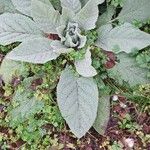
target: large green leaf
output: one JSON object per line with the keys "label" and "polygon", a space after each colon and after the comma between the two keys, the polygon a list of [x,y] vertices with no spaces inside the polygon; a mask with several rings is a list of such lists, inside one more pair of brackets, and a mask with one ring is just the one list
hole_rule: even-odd
{"label": "large green leaf", "polygon": [[[61,26],[59,28],[62,26],[64,26],[64,29],[62,30],[62,34],[65,34],[63,33],[69,21],[70,22],[74,22],[75,13],[71,10],[65,7],[62,8],[62,13],[60,18],[60,22]],[[59,32],[58,33],[59,35]]]}
{"label": "large green leaf", "polygon": [[106,25],[99,28],[98,31],[99,37],[96,43],[96,45],[104,49],[105,50],[118,50],[118,52],[123,51],[127,53],[129,53],[136,49],[140,50],[150,45],[150,34],[143,32],[136,28],[132,25],[128,23],[123,24],[112,29],[110,26],[111,25]]}
{"label": "large green leaf", "polygon": [[16,10],[11,1],[12,0],[0,0],[0,14],[4,12],[9,12],[13,13],[17,11]]}
{"label": "large green leaf", "polygon": [[31,3],[31,13],[34,20],[36,22],[40,29],[41,29],[45,32],[48,33],[52,33],[56,34],[57,33],[56,28],[59,24],[60,19],[60,15],[59,12],[54,9],[51,3],[46,1],[47,2],[40,0],[32,0]]}
{"label": "large green leaf", "polygon": [[124,3],[124,4],[123,8],[118,17],[118,18],[120,21],[129,22],[133,22],[134,20],[145,21],[149,19],[150,19],[150,0],[125,0]]}
{"label": "large green leaf", "polygon": [[81,5],[80,0],[61,0],[61,6],[64,7],[65,7],[75,12],[76,13],[81,9]]}
{"label": "large green leaf", "polygon": [[31,0],[11,0],[17,10],[26,15],[30,16],[31,14]]}
{"label": "large green leaf", "polygon": [[[24,14],[28,16],[31,16],[31,8],[32,10],[31,5],[31,1],[33,0],[11,0],[14,5],[18,11],[19,11]],[[58,9],[59,8],[61,7],[57,5],[61,4],[60,3],[60,1],[59,0],[40,0],[40,1],[45,3],[46,4],[50,5],[50,1],[51,1],[52,4],[56,4]]]}
{"label": "large green leaf", "polygon": [[148,79],[146,75],[147,75],[148,70],[141,68],[140,68],[136,62],[135,58],[129,56],[128,54],[124,53],[120,53],[119,55],[118,53],[118,58],[120,61],[121,62],[117,64],[111,71],[112,71],[119,74],[122,79],[127,82],[129,82],[130,85],[133,86],[137,84],[141,84],[150,83],[150,79]]}
{"label": "large green leaf", "polygon": [[38,37],[42,37],[43,35],[42,31],[39,30],[39,29],[33,21],[29,18],[25,16],[18,14],[7,13],[0,15],[0,43],[1,45],[5,45],[10,44],[14,42],[21,42],[26,40],[33,39]]}
{"label": "large green leaf", "polygon": [[110,97],[108,96],[104,96],[100,98],[98,106],[98,110],[97,117],[93,126],[98,133],[102,135],[104,134],[107,127],[108,121],[109,121],[110,113]]}
{"label": "large green leaf", "polygon": [[[0,14],[4,12],[5,10],[5,5],[3,1],[1,0],[0,3],[1,3],[0,8]],[[5,1],[6,0],[4,0],[4,1]]]}
{"label": "large green leaf", "polygon": [[83,8],[76,14],[75,19],[79,24],[81,28],[85,29],[86,30],[90,30],[95,28],[96,26],[96,22],[98,18],[99,11],[98,10],[98,6],[91,0],[89,0]]}
{"label": "large green leaf", "polygon": [[58,105],[62,114],[62,115],[68,124],[72,132],[79,138],[80,138],[85,135],[86,132],[90,129],[94,122],[96,117],[98,104],[98,91],[96,83],[94,82],[92,78],[86,78],[75,76],[75,74],[68,68],[63,71],[63,72],[60,78],[57,89],[57,97]]}
{"label": "large green leaf", "polygon": [[17,76],[24,75],[25,69],[26,69],[24,64],[20,62],[12,61],[13,60],[4,59],[0,67],[0,74],[2,77],[5,83],[7,83],[11,82],[13,76]]}
{"label": "large green leaf", "polygon": [[51,40],[44,38],[37,38],[39,39],[35,39],[27,41],[24,42],[14,49],[9,53],[7,54],[6,58],[8,59],[12,59],[12,60],[28,62],[33,63],[37,63],[42,64],[54,59],[55,59],[60,55],[54,52],[52,47],[51,46]]}

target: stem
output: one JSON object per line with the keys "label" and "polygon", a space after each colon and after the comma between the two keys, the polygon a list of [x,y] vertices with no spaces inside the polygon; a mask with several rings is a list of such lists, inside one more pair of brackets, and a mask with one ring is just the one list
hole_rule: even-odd
{"label": "stem", "polygon": [[108,22],[108,24],[113,22],[117,20],[118,20],[119,17],[116,18]]}

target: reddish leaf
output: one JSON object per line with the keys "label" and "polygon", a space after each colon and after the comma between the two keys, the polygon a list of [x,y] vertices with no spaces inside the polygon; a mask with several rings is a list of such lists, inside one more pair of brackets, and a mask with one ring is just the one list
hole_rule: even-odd
{"label": "reddish leaf", "polygon": [[4,57],[4,55],[2,54],[0,54],[0,63],[1,63]]}
{"label": "reddish leaf", "polygon": [[145,124],[143,126],[143,130],[145,134],[150,134],[150,126],[149,126]]}
{"label": "reddish leaf", "polygon": [[104,66],[108,69],[110,69],[114,67],[115,65],[116,64],[112,61],[107,61],[105,65]]}
{"label": "reddish leaf", "polygon": [[0,105],[0,113],[4,111],[5,106],[1,104]]}
{"label": "reddish leaf", "polygon": [[48,34],[47,37],[48,39],[55,40],[60,40],[60,37],[56,34]]}
{"label": "reddish leaf", "polygon": [[0,133],[6,134],[7,135],[9,131],[10,130],[6,127],[4,127],[0,126]]}
{"label": "reddish leaf", "polygon": [[2,78],[0,76],[0,97],[2,98],[5,92],[3,88],[4,83],[3,82]]}
{"label": "reddish leaf", "polygon": [[18,149],[23,145],[26,143],[24,141],[20,139],[21,140],[17,140],[15,143],[11,143],[10,145],[12,149]]}
{"label": "reddish leaf", "polygon": [[114,53],[110,51],[105,51],[103,52],[107,55],[108,59],[105,65],[104,63],[104,66],[108,69],[110,69],[114,67],[116,63],[115,60],[116,62],[116,57]]}
{"label": "reddish leaf", "polygon": [[125,103],[126,103],[126,97],[119,95],[118,94],[119,100],[120,102]]}
{"label": "reddish leaf", "polygon": [[142,114],[138,116],[137,121],[141,126],[143,124],[147,121],[148,117],[146,113],[142,113]]}
{"label": "reddish leaf", "polygon": [[116,57],[114,53],[110,51],[105,51],[105,53],[109,59],[114,60],[112,61],[116,61]]}
{"label": "reddish leaf", "polygon": [[41,78],[37,78],[39,79],[36,79],[32,82],[30,87],[32,90],[36,90],[36,87],[42,84],[43,83],[43,79]]}
{"label": "reddish leaf", "polygon": [[17,87],[21,82],[22,78],[20,77],[13,77],[12,82],[13,87]]}
{"label": "reddish leaf", "polygon": [[4,86],[3,85],[3,81],[1,75],[0,77],[0,87]]}
{"label": "reddish leaf", "polygon": [[120,104],[118,104],[114,106],[113,107],[114,112],[117,112],[122,119],[125,118],[126,114],[128,113],[127,110],[121,107]]}

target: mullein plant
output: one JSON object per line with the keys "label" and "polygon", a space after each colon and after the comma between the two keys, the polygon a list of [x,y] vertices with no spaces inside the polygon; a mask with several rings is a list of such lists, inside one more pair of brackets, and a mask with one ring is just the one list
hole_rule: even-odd
{"label": "mullein plant", "polygon": [[[11,2],[15,10],[5,12],[0,15],[0,45],[7,45],[16,42],[20,42],[22,43],[7,54],[4,60],[10,60],[27,62],[37,64],[43,64],[49,61],[57,59],[60,55],[67,55],[74,52],[82,53],[82,57],[73,60],[74,64],[67,63],[66,67],[62,73],[57,88],[57,102],[62,115],[73,133],[79,138],[85,135],[88,130],[99,120],[95,118],[105,117],[104,114],[98,113],[100,94],[99,95],[97,84],[93,77],[97,76],[97,70],[92,65],[92,49],[96,48],[115,52],[117,56],[121,58],[123,61],[127,66],[129,58],[128,54],[136,49],[139,50],[144,48],[150,45],[150,35],[134,27],[131,23],[134,19],[142,21],[149,19],[150,15],[150,0],[125,0],[122,10],[117,17],[112,19],[116,10],[113,7],[109,6],[106,12],[99,17],[99,12],[98,5],[104,3],[105,0],[60,0],[61,4],[61,9],[57,10],[49,0],[12,0]],[[132,64],[130,64],[125,68],[119,67],[124,71],[120,71],[130,83],[130,73],[133,72],[137,76],[138,71],[133,70]],[[95,32],[95,38],[92,42],[88,42],[88,32]],[[148,79],[144,79],[144,75],[139,77],[138,81],[148,81]],[[114,27],[112,24],[115,20],[120,22],[120,24]],[[4,5],[3,9],[8,5],[6,2],[2,1]],[[135,63],[131,60],[129,63]],[[95,126],[96,130],[98,130],[96,124]],[[129,74],[126,74],[127,70]]]}

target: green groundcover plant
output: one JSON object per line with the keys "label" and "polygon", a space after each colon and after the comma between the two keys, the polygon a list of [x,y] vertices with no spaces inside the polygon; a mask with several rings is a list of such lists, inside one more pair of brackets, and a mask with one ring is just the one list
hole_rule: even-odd
{"label": "green groundcover plant", "polygon": [[[92,52],[104,50],[114,52],[120,61],[113,69],[117,71],[125,81],[133,85],[150,82],[146,74],[146,70],[137,67],[134,58],[130,57],[129,53],[145,48],[150,45],[150,35],[136,28],[132,23],[136,20],[141,21],[147,21],[150,17],[150,0],[124,0],[123,7],[120,13],[118,15],[113,7],[114,6],[108,6],[106,12],[99,16],[99,10],[98,5],[103,4],[106,0],[60,0],[60,3],[55,4],[55,3],[48,0],[0,0],[1,4],[0,9],[0,44],[4,46],[16,42],[20,42],[20,44],[10,52],[6,56],[2,63],[0,72],[4,79],[6,61],[10,60],[27,62],[37,64],[43,64],[49,61],[59,59],[60,56],[70,56],[70,59],[66,63],[65,67],[61,74],[57,88],[57,100],[60,111],[73,133],[80,139],[93,126],[97,131],[101,130],[99,124],[106,124],[109,117],[109,96],[102,98],[98,90],[97,84],[95,77],[102,73],[92,66]],[[100,118],[105,117],[104,121]],[[100,98],[102,103],[99,104]],[[93,35],[92,38],[89,36]]]}

